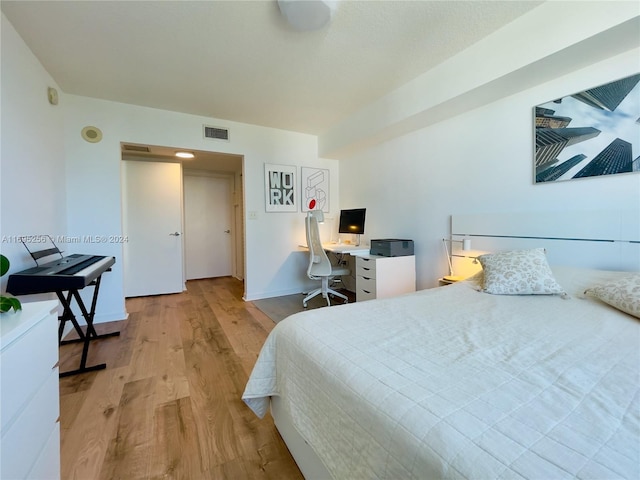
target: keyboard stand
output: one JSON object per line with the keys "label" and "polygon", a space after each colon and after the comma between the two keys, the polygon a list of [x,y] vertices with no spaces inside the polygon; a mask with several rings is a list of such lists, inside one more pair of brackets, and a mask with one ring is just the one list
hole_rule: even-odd
{"label": "keyboard stand", "polygon": [[[87,286],[95,286],[90,309],[88,312],[78,289],[68,290],[66,297],[63,291],[55,291],[63,307],[63,312],[59,319],[59,329],[58,333],[60,345],[65,345],[71,343],[83,343],[82,355],[80,365],[78,369],[59,373],[60,378],[77,374],[104,369],[106,368],[106,363],[99,364],[87,367],[86,364],[90,342],[94,340],[120,335],[119,331],[98,335],[93,324],[98,294],[102,274]],[[71,309],[71,303],[74,297],[78,305],[86,322],[86,332],[83,331]],[[67,320],[72,323],[79,337],[80,338],[68,340],[62,340],[63,331]]]}

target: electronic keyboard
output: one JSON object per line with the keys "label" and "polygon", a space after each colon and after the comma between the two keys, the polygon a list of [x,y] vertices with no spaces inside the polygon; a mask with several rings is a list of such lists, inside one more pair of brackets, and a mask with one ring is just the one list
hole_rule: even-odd
{"label": "electronic keyboard", "polygon": [[7,287],[7,292],[16,295],[22,295],[79,290],[89,285],[100,276],[103,272],[108,271],[115,262],[115,257],[105,256],[73,254],[36,267],[27,269],[9,276]]}

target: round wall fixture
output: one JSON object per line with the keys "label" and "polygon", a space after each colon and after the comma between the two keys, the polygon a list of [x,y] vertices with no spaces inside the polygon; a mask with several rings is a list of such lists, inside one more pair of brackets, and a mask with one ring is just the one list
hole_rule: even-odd
{"label": "round wall fixture", "polygon": [[100,129],[96,127],[92,126],[87,126],[82,129],[81,134],[82,138],[88,142],[93,143],[99,143],[102,139],[102,133]]}
{"label": "round wall fixture", "polygon": [[58,93],[56,89],[52,87],[48,87],[47,94],[48,100],[51,105],[58,105],[59,100]]}

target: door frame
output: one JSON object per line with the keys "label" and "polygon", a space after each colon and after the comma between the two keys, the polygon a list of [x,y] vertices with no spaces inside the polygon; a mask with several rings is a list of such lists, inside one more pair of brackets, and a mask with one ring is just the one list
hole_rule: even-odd
{"label": "door frame", "polygon": [[[226,171],[211,169],[211,172],[229,174],[232,180],[233,197],[231,202],[233,227],[232,228],[232,275],[244,283],[243,299],[246,295],[246,231],[245,212],[246,206],[245,189],[245,158],[243,154],[233,153],[214,150],[202,150],[184,147],[159,146],[146,143],[140,143],[128,141],[120,141],[121,150],[120,161],[135,160],[144,160],[158,162],[176,162],[176,158],[173,154],[178,150],[188,150],[196,154],[200,153],[211,155],[217,154],[236,157],[239,162],[237,169]],[[134,145],[140,147],[148,147],[152,153],[125,152],[124,145]],[[184,178],[184,169],[201,170],[191,167],[192,161],[179,161],[182,165],[182,178]],[[182,277],[186,283],[184,240],[183,242]],[[184,182],[183,186],[183,195],[181,205],[183,222],[182,229],[184,233]],[[121,209],[124,209],[122,194],[120,194]],[[121,193],[124,186],[121,176],[120,183]],[[152,152],[157,149],[161,150],[160,155]],[[122,223],[125,218],[121,217]],[[171,152],[170,156],[167,152]]]}
{"label": "door frame", "polygon": [[[184,176],[193,176],[215,178],[226,180],[229,185],[230,196],[229,201],[229,213],[231,220],[230,231],[230,237],[231,275],[241,280],[237,275],[237,251],[238,245],[236,231],[236,213],[235,204],[236,190],[234,182],[235,178],[234,173],[224,173],[212,171],[200,170],[185,168],[183,164],[182,174],[183,186],[183,214],[184,212],[184,193],[185,195],[184,180]],[[184,270],[186,280],[186,254],[187,254],[185,241],[183,241],[184,248],[185,266]],[[184,224],[184,215],[183,217],[183,226]]]}

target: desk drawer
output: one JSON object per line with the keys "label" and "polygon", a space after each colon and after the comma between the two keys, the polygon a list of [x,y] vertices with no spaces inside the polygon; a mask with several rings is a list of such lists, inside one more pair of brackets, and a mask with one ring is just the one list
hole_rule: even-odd
{"label": "desk drawer", "polygon": [[358,288],[356,292],[356,301],[358,302],[375,299],[376,297],[375,291],[370,291],[362,288]]}
{"label": "desk drawer", "polygon": [[376,278],[376,260],[368,258],[361,257],[357,257],[356,262],[356,275],[371,278]]}
{"label": "desk drawer", "polygon": [[362,276],[358,276],[356,280],[356,301],[360,301],[365,300],[372,299],[376,298],[376,279]]}

